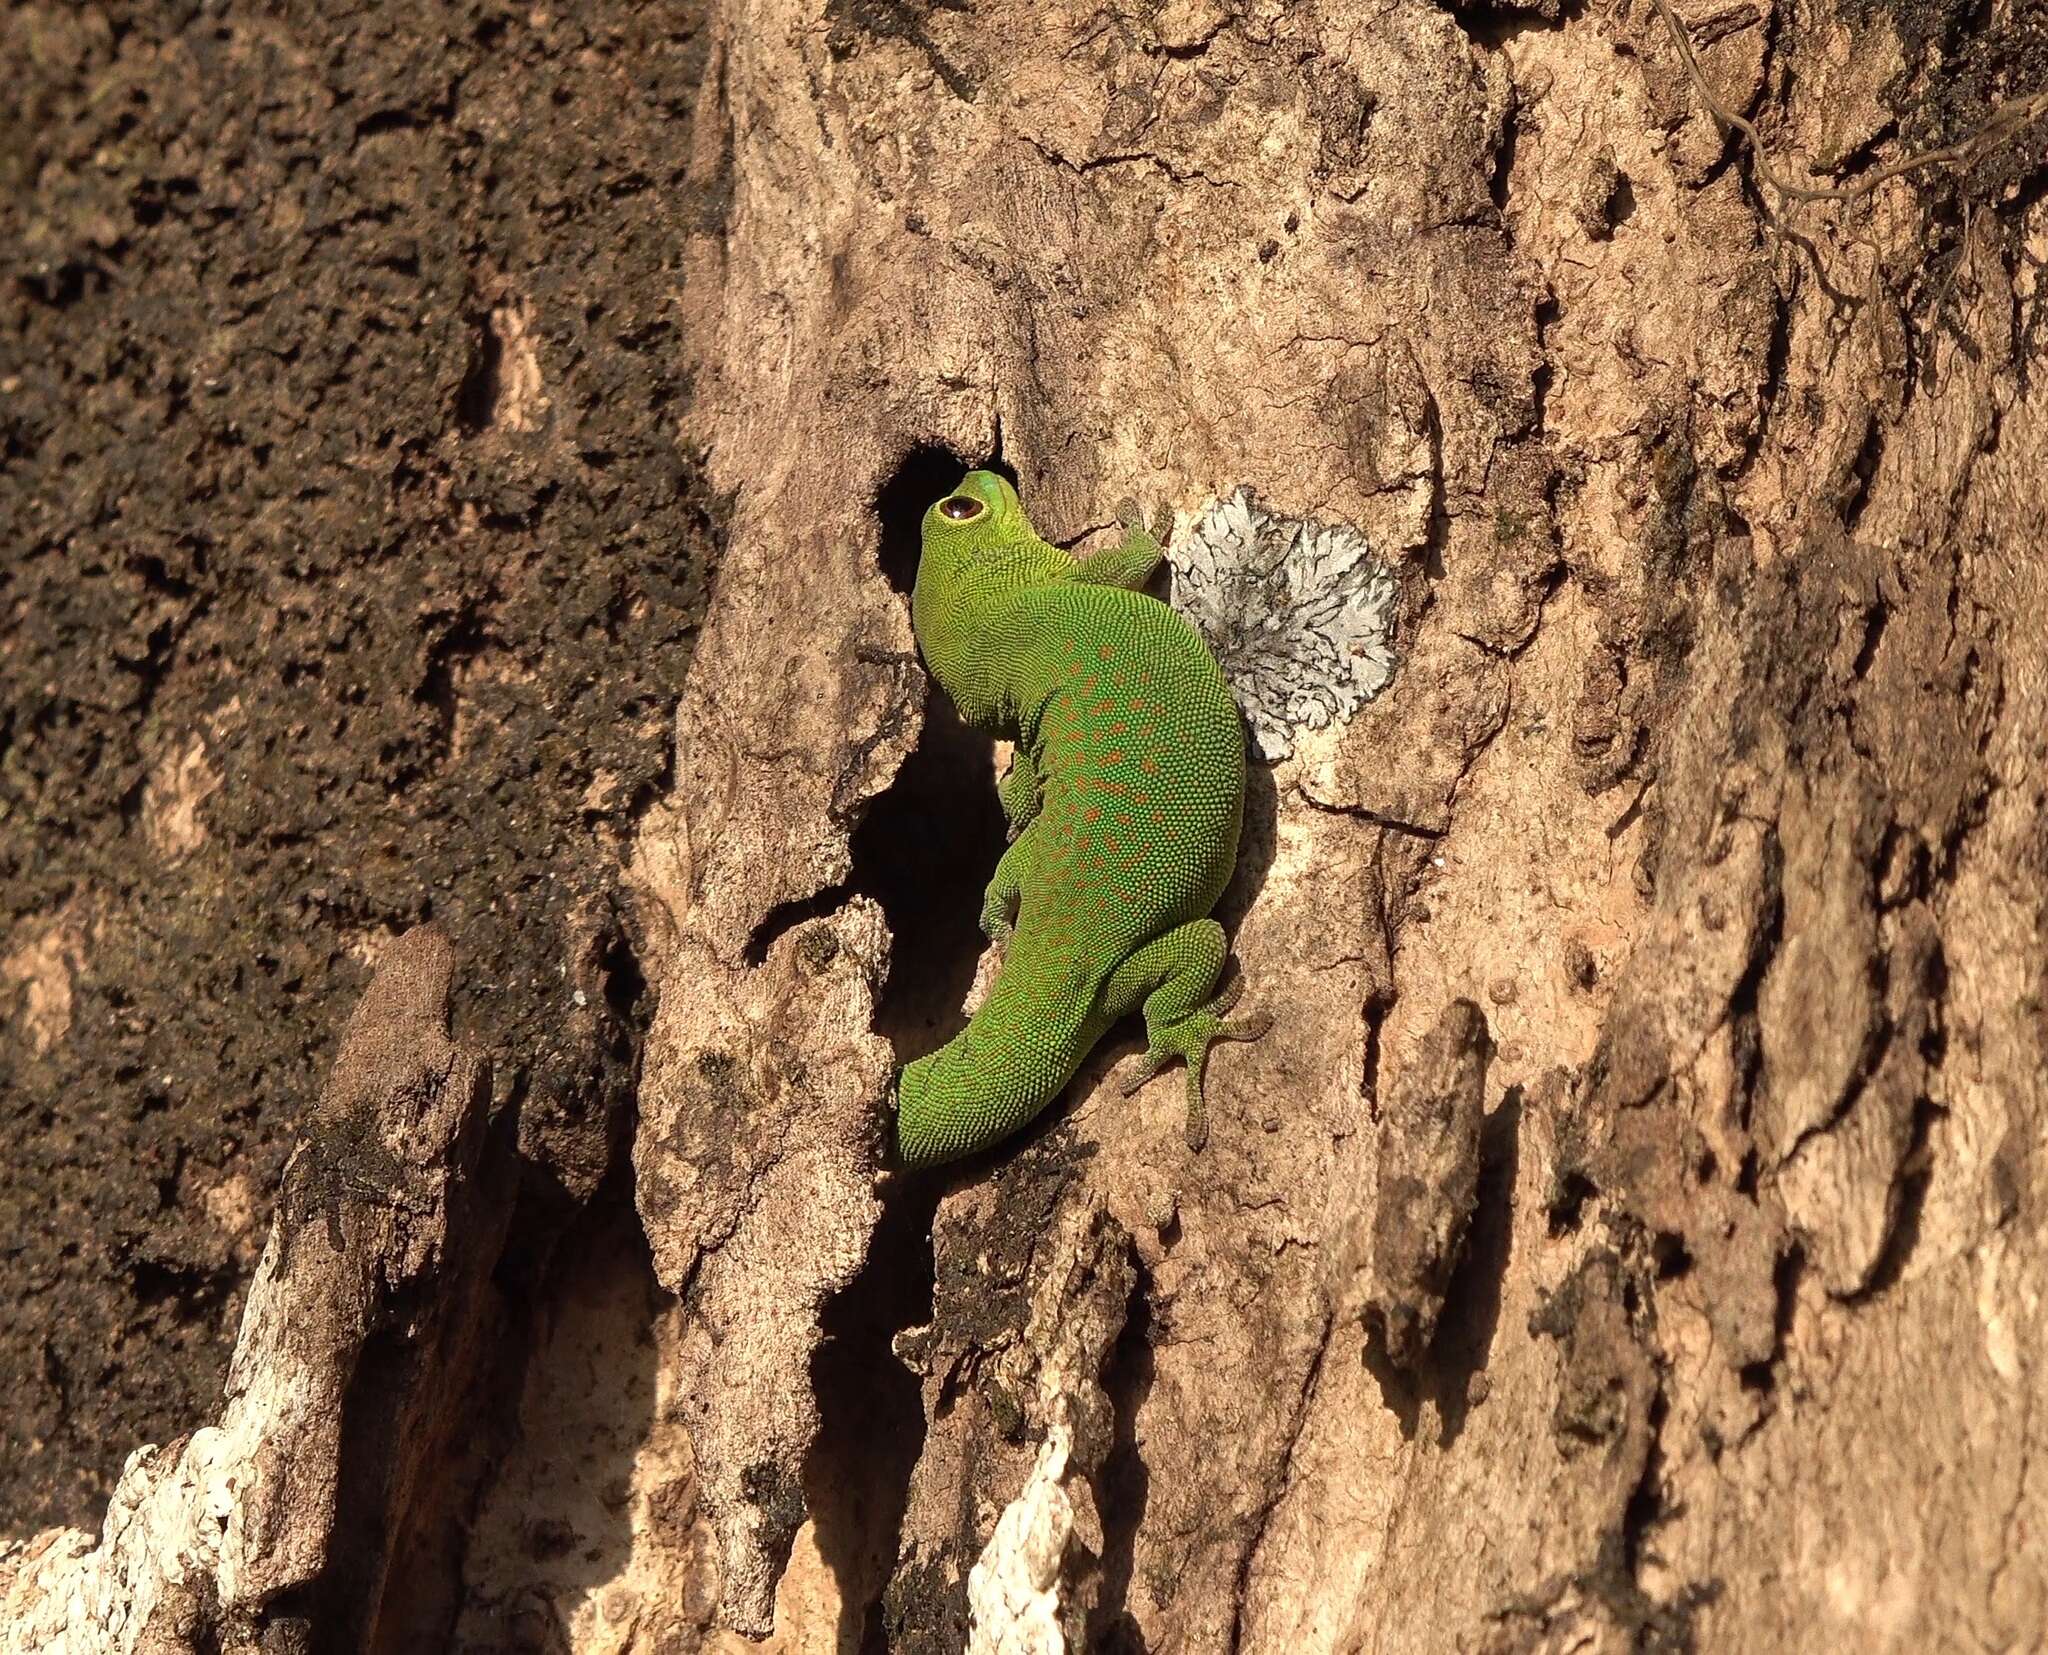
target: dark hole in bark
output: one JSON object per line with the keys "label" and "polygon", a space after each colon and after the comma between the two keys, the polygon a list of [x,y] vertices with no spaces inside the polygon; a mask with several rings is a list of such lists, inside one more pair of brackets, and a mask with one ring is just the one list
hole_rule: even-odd
{"label": "dark hole in bark", "polygon": [[978,925],[983,891],[1005,844],[1005,823],[995,794],[992,740],[963,726],[942,694],[933,689],[921,738],[893,784],[875,803],[853,838],[853,888],[880,901],[894,935],[890,976],[877,1006],[876,1025],[904,1061],[934,1050],[966,1024],[963,1004],[986,941]]}
{"label": "dark hole in bark", "polygon": [[[982,893],[1005,844],[1005,823],[995,793],[992,739],[963,726],[943,692],[930,684],[921,739],[890,788],[877,798],[853,836],[852,890],[875,897],[888,917],[894,940],[891,974],[877,1008],[876,1028],[891,1040],[901,1062],[935,1049],[966,1023],[962,1005],[985,942],[978,924]],[[914,583],[923,514],[974,466],[944,447],[929,445],[911,450],[876,496],[882,572],[896,590],[907,594]],[[1007,476],[999,458],[984,463]]]}
{"label": "dark hole in bark", "polygon": [[[931,1051],[965,1024],[960,1008],[985,941],[978,926],[982,893],[1005,844],[1005,824],[994,792],[993,742],[962,724],[943,692],[927,681],[926,715],[921,738],[892,785],[872,802],[852,836],[852,872],[846,881],[770,912],[745,951],[748,962],[757,966],[784,932],[834,911],[855,893],[871,896],[884,907],[894,938],[892,971],[877,1009],[877,1029],[893,1041],[900,1061]],[[977,465],[1011,476],[999,457],[974,463],[937,444],[911,449],[875,495],[880,569],[894,590],[907,596],[914,585],[924,513]]]}
{"label": "dark hole in bark", "polygon": [[1090,1621],[1088,1647],[1115,1655],[1143,1650],[1144,1641],[1136,1619],[1126,1607],[1134,1571],[1136,1535],[1149,1507],[1150,1476],[1137,1435],[1137,1417],[1150,1393],[1156,1377],[1150,1281],[1141,1269],[1126,1321],[1103,1375],[1103,1387],[1114,1408],[1113,1442],[1098,1477],[1104,1549],[1101,1592]]}
{"label": "dark hole in bark", "polygon": [[1557,1180],[1547,1207],[1548,1228],[1551,1236],[1557,1238],[1576,1230],[1581,1222],[1584,1203],[1597,1192],[1597,1187],[1584,1172],[1574,1169],[1563,1172]]}
{"label": "dark hole in bark", "polygon": [[457,421],[466,433],[477,434],[494,424],[500,395],[503,343],[492,320],[486,316],[479,325],[476,344],[470,365],[457,393]]}
{"label": "dark hole in bark", "polygon": [[895,1334],[932,1320],[934,1269],[931,1226],[944,1185],[929,1179],[900,1183],[888,1200],[860,1277],[826,1306],[820,1322],[825,1338],[813,1356],[812,1373],[823,1425],[806,1467],[806,1503],[816,1523],[816,1543],[843,1592],[838,1649],[886,1651],[881,1595],[897,1563],[897,1543],[914,1468],[925,1443],[925,1422],[918,1379],[893,1353]]}
{"label": "dark hole in bark", "polygon": [[1632,182],[1625,174],[1618,176],[1604,206],[1603,215],[1610,228],[1616,228],[1626,223],[1633,217],[1637,204]]}

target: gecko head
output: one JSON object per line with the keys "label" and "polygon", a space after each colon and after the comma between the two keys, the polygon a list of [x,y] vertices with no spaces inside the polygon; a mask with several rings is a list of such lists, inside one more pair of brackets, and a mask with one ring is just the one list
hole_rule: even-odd
{"label": "gecko head", "polygon": [[926,553],[952,545],[985,545],[989,542],[1031,533],[1016,491],[1006,479],[992,471],[978,470],[969,472],[955,489],[930,507],[923,520],[923,540]]}
{"label": "gecko head", "polygon": [[974,629],[988,597],[986,571],[1005,562],[1003,554],[1013,546],[1030,544],[1034,536],[1014,488],[994,471],[970,471],[952,491],[931,505],[923,518],[920,558],[912,592],[912,623],[928,665],[958,701],[963,686],[975,671]]}

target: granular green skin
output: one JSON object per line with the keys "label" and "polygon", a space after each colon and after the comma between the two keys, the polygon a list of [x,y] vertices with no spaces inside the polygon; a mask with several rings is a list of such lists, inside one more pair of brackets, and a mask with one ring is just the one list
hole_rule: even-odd
{"label": "granular green skin", "polygon": [[928,665],[969,725],[1015,741],[1017,759],[999,791],[1015,837],[996,868],[983,905],[983,929],[1008,950],[986,1001],[953,1042],[905,1067],[898,1086],[897,1149],[913,1167],[972,1153],[1016,1131],[1055,1098],[1099,1039],[1120,1018],[1143,1008],[1149,1047],[1140,1081],[1176,1055],[1188,1063],[1188,1142],[1198,1148],[1206,1132],[1200,1079],[1208,1046],[1217,1038],[1255,1039],[1266,1020],[1223,1021],[1233,994],[1214,993],[1228,951],[1222,927],[1208,916],[1234,870],[1243,809],[1245,752],[1241,718],[1220,670],[1196,631],[1172,609],[1137,590],[1160,558],[1158,543],[1135,527],[1120,545],[1081,562],[1037,537],[1007,481],[976,471],[926,514],[912,620]]}

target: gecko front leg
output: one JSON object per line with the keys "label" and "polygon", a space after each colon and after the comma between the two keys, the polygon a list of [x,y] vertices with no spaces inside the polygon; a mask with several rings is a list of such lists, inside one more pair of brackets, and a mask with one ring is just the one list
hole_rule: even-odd
{"label": "gecko front leg", "polygon": [[1086,584],[1109,585],[1136,591],[1143,588],[1163,558],[1163,537],[1171,521],[1162,513],[1157,533],[1147,527],[1135,502],[1127,499],[1119,505],[1118,514],[1126,534],[1121,542],[1081,560],[1072,579]]}
{"label": "gecko front leg", "polygon": [[1035,837],[1027,830],[1011,843],[1000,858],[985,892],[980,915],[981,928],[990,941],[1004,946],[1010,937],[1022,892],[1022,884],[1035,848]]}
{"label": "gecko front leg", "polygon": [[1008,835],[1013,842],[1017,841],[1039,812],[1041,801],[1039,777],[1028,749],[1021,742],[1013,751],[1009,769],[997,785],[997,795],[1006,819]]}

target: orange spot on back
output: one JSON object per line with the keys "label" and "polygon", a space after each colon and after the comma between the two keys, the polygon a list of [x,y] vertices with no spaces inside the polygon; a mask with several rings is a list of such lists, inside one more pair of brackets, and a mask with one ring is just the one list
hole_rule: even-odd
{"label": "orange spot on back", "polygon": [[1111,765],[1117,765],[1123,763],[1125,754],[1119,749],[1108,752],[1104,757],[1104,762]]}
{"label": "orange spot on back", "polygon": [[1105,644],[1098,649],[1098,656],[1101,661],[1107,662],[1112,660],[1114,652],[1112,646]]}
{"label": "orange spot on back", "polygon": [[1140,767],[1149,774],[1158,774],[1159,766],[1155,758],[1148,755],[1140,760]]}
{"label": "orange spot on back", "polygon": [[1101,814],[1100,807],[1091,805],[1084,812],[1085,819],[1091,823],[1097,821]]}

